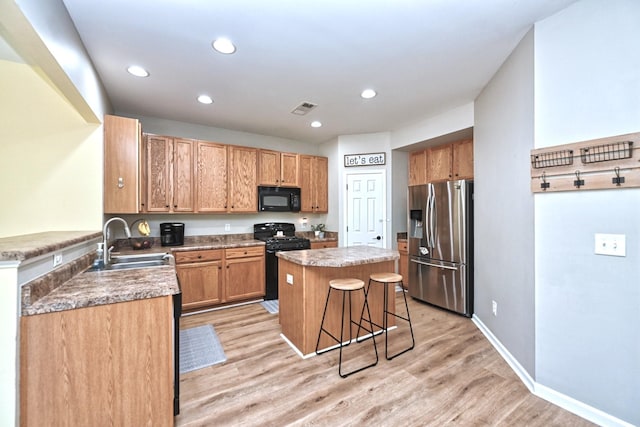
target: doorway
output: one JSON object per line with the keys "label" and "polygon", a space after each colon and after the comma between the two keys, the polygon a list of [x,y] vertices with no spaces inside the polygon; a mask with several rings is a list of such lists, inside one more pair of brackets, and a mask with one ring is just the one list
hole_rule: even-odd
{"label": "doorway", "polygon": [[347,174],[346,211],[346,246],[356,246],[361,245],[381,247],[385,247],[385,214],[386,210],[385,189],[385,170],[360,173]]}

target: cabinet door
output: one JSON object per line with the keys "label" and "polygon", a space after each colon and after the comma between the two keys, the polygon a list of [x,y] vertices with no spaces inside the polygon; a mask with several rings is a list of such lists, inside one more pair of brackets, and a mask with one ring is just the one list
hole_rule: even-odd
{"label": "cabinet door", "polygon": [[301,191],[301,212],[313,212],[314,206],[314,197],[312,173],[313,156],[301,155],[299,157],[299,180]]}
{"label": "cabinet door", "polygon": [[185,310],[222,303],[221,293],[222,285],[222,260],[211,261],[177,265],[176,270],[182,292],[182,306]]}
{"label": "cabinet door", "polygon": [[140,126],[138,120],[108,115],[105,115],[104,122],[104,213],[138,213],[139,175]]}
{"label": "cabinet door", "polygon": [[422,151],[411,152],[409,158],[409,172],[408,185],[421,185],[427,183],[427,160],[427,150],[420,150]]}
{"label": "cabinet door", "polygon": [[299,155],[294,153],[281,153],[280,158],[281,171],[280,176],[280,185],[290,187],[298,187],[298,173]]}
{"label": "cabinet door", "polygon": [[175,139],[173,145],[173,172],[172,189],[173,203],[172,210],[175,212],[193,212],[194,208],[194,154],[193,149],[194,141],[185,139]]}
{"label": "cabinet door", "polygon": [[328,159],[325,157],[316,157],[314,160],[314,175],[315,205],[314,212],[321,212],[325,213],[328,212]]}
{"label": "cabinet door", "polygon": [[446,181],[452,179],[452,148],[450,144],[429,148],[427,152],[427,182]]}
{"label": "cabinet door", "polygon": [[196,142],[196,204],[195,208],[197,212],[227,212],[227,147],[224,145],[201,141]]}
{"label": "cabinet door", "polygon": [[252,257],[229,259],[226,261],[225,276],[225,288],[224,299],[226,302],[246,299],[263,297],[265,294],[265,259],[263,255],[260,257]]}
{"label": "cabinet door", "polygon": [[473,179],[474,173],[473,148],[473,140],[462,140],[464,141],[459,141],[453,144],[453,163],[454,179]]}
{"label": "cabinet door", "polygon": [[268,150],[258,150],[258,185],[271,186],[276,186],[280,185],[280,177],[281,159],[280,152]]}
{"label": "cabinet door", "polygon": [[311,242],[311,246],[310,249],[319,249],[330,248],[334,248],[338,247],[338,243],[337,241],[319,242],[315,241],[317,242]]}
{"label": "cabinet door", "polygon": [[228,189],[229,201],[230,205],[228,210],[231,212],[257,212],[257,150],[253,148],[243,147],[229,146],[229,163],[230,184]]}
{"label": "cabinet door", "polygon": [[147,198],[146,205],[146,212],[169,212],[171,203],[170,170],[171,149],[172,143],[171,138],[152,135],[146,135],[145,142],[145,150],[146,194]]}

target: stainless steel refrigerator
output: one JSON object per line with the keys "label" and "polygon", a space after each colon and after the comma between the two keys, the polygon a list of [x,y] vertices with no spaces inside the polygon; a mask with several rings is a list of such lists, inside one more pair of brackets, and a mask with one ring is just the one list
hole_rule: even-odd
{"label": "stainless steel refrigerator", "polygon": [[473,182],[466,180],[454,181],[415,186],[410,186],[408,194],[408,207],[409,279],[408,284],[410,296],[426,302],[469,317],[473,314]]}

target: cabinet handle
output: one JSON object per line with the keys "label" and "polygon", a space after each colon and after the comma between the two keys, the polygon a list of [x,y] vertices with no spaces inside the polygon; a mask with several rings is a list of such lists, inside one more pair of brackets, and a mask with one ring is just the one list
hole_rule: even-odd
{"label": "cabinet handle", "polygon": [[166,209],[167,208],[171,207],[169,205],[165,205]]}
{"label": "cabinet handle", "polygon": [[247,255],[247,251],[244,251],[244,255]]}
{"label": "cabinet handle", "polygon": [[229,265],[227,265],[226,268],[229,269]]}
{"label": "cabinet handle", "polygon": [[174,205],[174,208],[177,208],[177,205]]}
{"label": "cabinet handle", "polygon": [[202,255],[198,255],[197,258],[200,259],[202,258]]}

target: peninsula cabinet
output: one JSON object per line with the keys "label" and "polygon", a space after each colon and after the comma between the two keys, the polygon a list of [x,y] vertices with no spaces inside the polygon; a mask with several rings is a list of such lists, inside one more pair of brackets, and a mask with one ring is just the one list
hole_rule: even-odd
{"label": "peninsula cabinet", "polygon": [[104,122],[104,212],[117,214],[138,213],[139,207],[139,158],[141,138],[141,128],[139,120],[109,115],[105,115]]}
{"label": "peninsula cabinet", "polygon": [[300,155],[299,181],[301,190],[301,212],[320,213],[324,213],[328,212],[328,159],[324,157]]}
{"label": "peninsula cabinet", "polygon": [[260,149],[258,152],[258,185],[269,186],[298,187],[298,173],[299,155],[294,153],[287,153]]}
{"label": "peninsula cabinet", "polygon": [[144,188],[142,192],[144,198],[141,211],[152,213],[182,213],[194,211],[194,185],[193,170],[194,160],[193,149],[194,141],[185,139],[167,137],[147,134],[144,139]]}
{"label": "peninsula cabinet", "polygon": [[126,426],[173,426],[174,371],[173,344],[173,304],[171,295],[138,300],[22,317],[20,323],[20,426],[98,426],[113,425]]}
{"label": "peninsula cabinet", "polygon": [[182,309],[187,310],[218,304],[222,301],[222,297],[224,253],[220,248],[215,250],[202,250],[174,252],[176,263],[176,271],[182,292]]}

